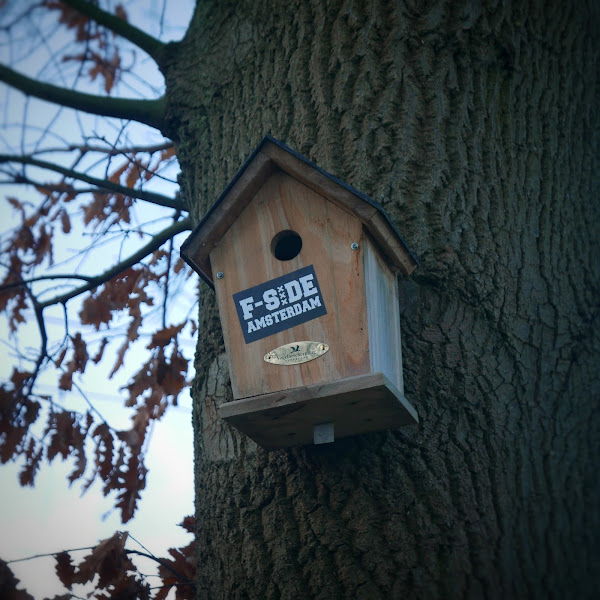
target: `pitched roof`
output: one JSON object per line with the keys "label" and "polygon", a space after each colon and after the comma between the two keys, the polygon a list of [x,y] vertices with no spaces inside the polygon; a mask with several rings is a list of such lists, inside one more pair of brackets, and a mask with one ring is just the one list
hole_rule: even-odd
{"label": "pitched roof", "polygon": [[356,216],[378,243],[384,253],[394,266],[404,274],[410,274],[418,264],[417,258],[378,203],[322,169],[272,136],[266,135],[181,247],[181,257],[213,288],[213,277],[209,257],[210,252],[250,202],[274,168],[279,168],[328,200]]}

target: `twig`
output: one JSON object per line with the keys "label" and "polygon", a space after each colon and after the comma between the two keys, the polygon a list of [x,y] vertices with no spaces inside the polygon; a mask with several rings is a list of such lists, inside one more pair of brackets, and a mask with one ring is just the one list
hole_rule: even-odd
{"label": "twig", "polygon": [[[77,171],[52,163],[46,161],[42,161],[26,155],[24,156],[0,154],[0,163],[16,163],[38,167],[54,171],[70,178],[82,181],[96,186],[101,189],[150,202],[162,206],[179,210],[186,210],[186,208],[180,200],[172,198],[153,192],[138,190],[121,185],[105,179],[99,179]],[[20,176],[15,176],[15,183],[19,183]],[[23,183],[29,183],[27,180]]]}
{"label": "twig", "polygon": [[36,150],[34,154],[68,152],[78,151],[86,153],[89,152],[94,152],[106,154],[109,156],[114,156],[123,154],[138,153],[147,153],[152,154],[160,151],[167,150],[173,147],[173,142],[169,141],[164,143],[146,146],[141,145],[137,146],[131,146],[119,148],[112,146],[106,147],[98,146],[91,144],[72,144],[65,147],[61,147],[45,148],[41,150]]}
{"label": "twig", "polygon": [[[23,558],[6,561],[5,560],[6,564],[10,564],[27,561],[39,558],[52,557],[56,556],[57,552],[52,553],[43,553],[30,556]],[[90,546],[88,547],[84,547],[65,550],[61,552],[66,552],[68,553],[89,550],[93,550],[96,546]]]}
{"label": "twig", "polygon": [[30,284],[39,281],[47,280],[64,279],[77,279],[89,282],[93,280],[92,276],[79,275],[75,274],[57,274],[53,275],[49,275],[39,276],[24,280],[17,281],[0,286],[0,292],[5,290]]}
{"label": "twig", "polygon": [[177,234],[192,228],[190,216],[174,223],[154,236],[151,241],[137,251],[128,258],[120,262],[111,268],[96,276],[91,277],[88,283],[66,293],[40,303],[40,307],[43,309],[51,305],[64,303],[74,297],[91,290],[108,281],[123,271],[139,262],[144,258],[156,250],[164,243]]}

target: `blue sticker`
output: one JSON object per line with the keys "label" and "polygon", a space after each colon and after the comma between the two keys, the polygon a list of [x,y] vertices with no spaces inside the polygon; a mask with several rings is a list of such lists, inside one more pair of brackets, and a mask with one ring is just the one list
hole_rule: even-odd
{"label": "blue sticker", "polygon": [[250,343],[288,329],[321,316],[327,313],[313,265],[298,270],[234,294],[233,298],[246,344]]}

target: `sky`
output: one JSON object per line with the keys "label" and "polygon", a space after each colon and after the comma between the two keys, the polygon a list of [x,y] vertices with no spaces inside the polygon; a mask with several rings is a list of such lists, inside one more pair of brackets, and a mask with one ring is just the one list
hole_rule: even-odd
{"label": "sky", "polygon": [[[43,463],[33,488],[21,488],[18,484],[19,464],[0,465],[0,557],[8,561],[26,558],[34,555],[90,546],[120,530],[130,532],[129,548],[143,550],[139,543],[158,556],[165,556],[167,548],[189,544],[192,536],[176,525],[186,516],[193,514],[193,440],[191,420],[191,399],[187,390],[179,397],[179,405],[168,410],[165,416],[153,429],[145,461],[149,471],[147,485],[135,518],[125,525],[121,524],[119,512],[113,509],[114,496],[104,497],[98,481],[82,496],[80,481],[69,487],[67,478],[73,467],[72,461]],[[34,100],[26,102],[23,95],[5,88],[0,90],[0,146],[19,148],[23,131],[18,125],[25,119],[30,127],[27,140],[33,143],[40,130],[52,123],[45,137],[49,145],[58,143],[59,136],[78,135],[82,129],[113,140],[119,134],[117,126],[103,123],[102,119],[89,116],[78,117],[70,110],[60,111],[48,104]],[[0,37],[0,62],[29,75],[46,77],[57,85],[62,85],[60,68],[64,69],[68,79],[70,65],[58,62],[56,56],[67,51],[72,36],[52,27],[33,12],[28,27]],[[100,364],[78,381],[85,393],[108,422],[119,429],[128,427],[130,415],[122,410],[123,394],[118,389],[127,383],[129,373],[144,359],[142,339],[140,348],[129,354],[124,369],[110,381],[107,376],[112,364]],[[193,9],[192,1],[132,0],[123,3],[130,17],[139,27],[164,40],[178,39],[182,36]],[[11,568],[28,592],[40,599],[64,592],[54,573],[54,560],[50,557],[11,563]],[[136,247],[136,239],[115,247],[108,246],[100,255],[76,255],[73,235],[58,243],[56,260],[72,267],[75,255],[81,273],[94,274],[105,270],[107,261],[116,260],[117,252],[127,253]],[[138,54],[137,78],[126,81],[116,90],[116,94],[136,97],[137,88],[142,95],[151,95],[162,86],[161,76],[151,62]],[[169,317],[175,321],[190,313],[194,318],[196,275],[183,288],[171,296]],[[41,377],[39,391],[54,396],[64,407],[81,410],[82,399],[75,394],[58,391],[56,373]],[[9,376],[15,355],[5,320],[0,320],[0,377],[4,382]],[[5,185],[0,190],[0,236],[14,223],[15,215],[4,198],[11,193],[23,198],[28,192],[35,203],[38,196],[22,188],[10,190]],[[23,329],[18,340],[20,350],[35,348],[40,340],[34,326]],[[162,139],[159,133],[133,125],[130,135],[142,144]],[[49,310],[49,335],[61,338],[62,312]],[[181,343],[186,358],[193,359],[194,339],[188,335]],[[26,3],[8,1],[0,20],[13,10],[22,10]],[[168,182],[153,189],[172,196],[176,187]],[[70,306],[69,327],[76,327],[77,301]],[[98,81],[94,84],[79,85],[79,90],[95,93],[102,84]],[[136,561],[146,573],[155,568],[142,560]],[[32,40],[32,27],[45,34]],[[173,179],[178,169],[176,164],[168,175]],[[79,552],[73,558],[81,560],[86,553]],[[178,245],[186,238],[179,235]],[[26,316],[33,321],[32,311]]]}

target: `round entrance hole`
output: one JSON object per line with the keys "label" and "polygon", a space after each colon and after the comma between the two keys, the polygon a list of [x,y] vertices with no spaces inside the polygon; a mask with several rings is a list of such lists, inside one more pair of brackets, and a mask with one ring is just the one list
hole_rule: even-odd
{"label": "round entrance hole", "polygon": [[284,230],[275,235],[271,243],[271,252],[278,260],[285,261],[295,258],[300,252],[302,248],[302,239],[299,234],[291,230]]}

